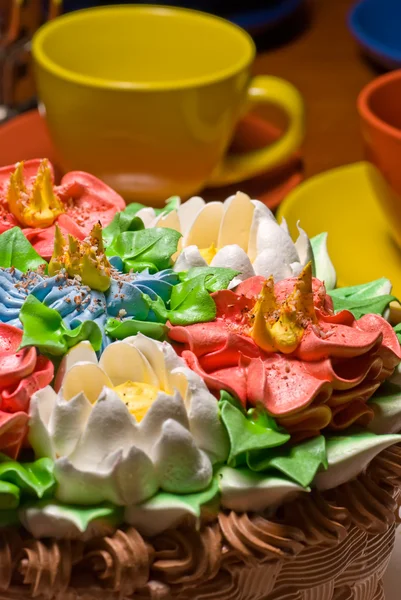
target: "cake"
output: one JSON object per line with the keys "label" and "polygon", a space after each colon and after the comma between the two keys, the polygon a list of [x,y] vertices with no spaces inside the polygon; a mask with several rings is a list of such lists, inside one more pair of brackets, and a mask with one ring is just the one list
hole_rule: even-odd
{"label": "cake", "polygon": [[285,222],[279,224],[263,204],[239,192],[225,201],[205,204],[201,198],[169,198],[163,211],[124,202],[121,197],[90,174],[71,172],[56,186],[50,163],[36,160],[3,168],[0,172],[1,227],[0,242],[0,599],[79,600],[147,599],[330,600],[384,600],[382,580],[394,544],[401,484],[401,351],[396,329],[388,320],[392,284],[385,279],[347,288],[336,288],[336,273],[328,255],[326,233],[311,239],[301,228],[294,243]]}

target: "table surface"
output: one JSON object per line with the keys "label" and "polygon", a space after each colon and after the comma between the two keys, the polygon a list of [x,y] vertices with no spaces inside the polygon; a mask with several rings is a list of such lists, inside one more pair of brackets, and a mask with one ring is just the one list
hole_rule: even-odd
{"label": "table surface", "polygon": [[[305,175],[309,176],[334,167],[363,159],[363,153],[356,107],[356,101],[359,91],[378,74],[379,70],[363,56],[348,29],[346,19],[354,0],[312,0],[306,7],[305,11],[296,14],[293,19],[279,30],[265,33],[259,42],[259,46],[267,46],[266,51],[261,51],[256,60],[254,67],[254,74],[269,74],[285,78],[294,84],[300,91],[305,99],[307,114],[307,131],[303,151],[305,163]],[[298,29],[298,35],[294,35]]]}

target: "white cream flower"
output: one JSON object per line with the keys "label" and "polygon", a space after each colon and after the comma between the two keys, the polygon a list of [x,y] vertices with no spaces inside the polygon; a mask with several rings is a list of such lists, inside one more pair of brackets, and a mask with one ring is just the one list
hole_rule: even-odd
{"label": "white cream flower", "polygon": [[37,457],[49,456],[55,461],[55,476],[58,483],[56,497],[65,503],[92,504],[107,501],[120,505],[129,505],[142,502],[155,494],[158,489],[181,494],[197,492],[207,487],[212,479],[212,464],[226,460],[228,452],[228,440],[224,428],[219,419],[217,402],[199,376],[187,368],[168,343],[161,343],[139,334],[124,340],[111,343],[98,360],[88,341],[78,344],[64,357],[55,384],[58,394],[49,386],[32,395],[29,439]]}
{"label": "white cream flower", "polygon": [[260,201],[250,199],[246,194],[239,192],[223,202],[215,202],[205,203],[200,197],[194,197],[180,205],[178,209],[156,217],[153,209],[145,208],[138,212],[137,216],[142,217],[146,227],[168,227],[180,231],[183,236],[174,270],[183,271],[195,266],[205,266],[228,267],[240,272],[232,283],[231,287],[246,279],[255,275],[260,275],[267,278],[272,274],[276,282],[299,274],[303,268],[313,257],[310,241],[305,232],[298,225],[299,235],[295,243],[292,241],[285,220],[279,225],[271,211]]}

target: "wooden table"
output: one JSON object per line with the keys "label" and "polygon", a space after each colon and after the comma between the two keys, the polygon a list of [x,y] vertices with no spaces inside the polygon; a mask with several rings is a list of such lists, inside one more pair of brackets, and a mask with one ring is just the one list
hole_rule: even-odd
{"label": "wooden table", "polygon": [[[363,159],[363,154],[356,105],[357,96],[362,87],[378,74],[378,70],[363,57],[349,31],[346,22],[348,12],[355,0],[313,0],[304,14],[298,14],[278,32],[265,33],[261,39],[257,40],[260,46],[271,47],[258,55],[254,67],[255,74],[270,74],[282,77],[292,82],[300,91],[304,97],[307,111],[307,130],[303,153],[305,161],[305,175],[309,176],[327,169]],[[285,40],[297,28],[301,30],[293,39]],[[282,41],[281,47],[275,46]]]}

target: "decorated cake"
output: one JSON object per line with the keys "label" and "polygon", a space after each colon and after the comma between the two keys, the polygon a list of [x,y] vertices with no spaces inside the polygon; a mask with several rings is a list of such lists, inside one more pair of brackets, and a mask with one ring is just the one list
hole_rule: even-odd
{"label": "decorated cake", "polygon": [[384,600],[382,578],[393,548],[401,483],[401,386],[399,329],[388,321],[392,285],[385,279],[347,288],[336,288],[335,270],[328,256],[325,233],[310,239],[300,226],[298,238],[293,242],[285,222],[279,224],[266,206],[240,192],[223,202],[170,198],[162,210],[126,203],[118,194],[88,173],[70,172],[56,185],[52,167],[47,160],[35,160],[0,169],[0,599],[79,600],[237,599],[242,600]]}

